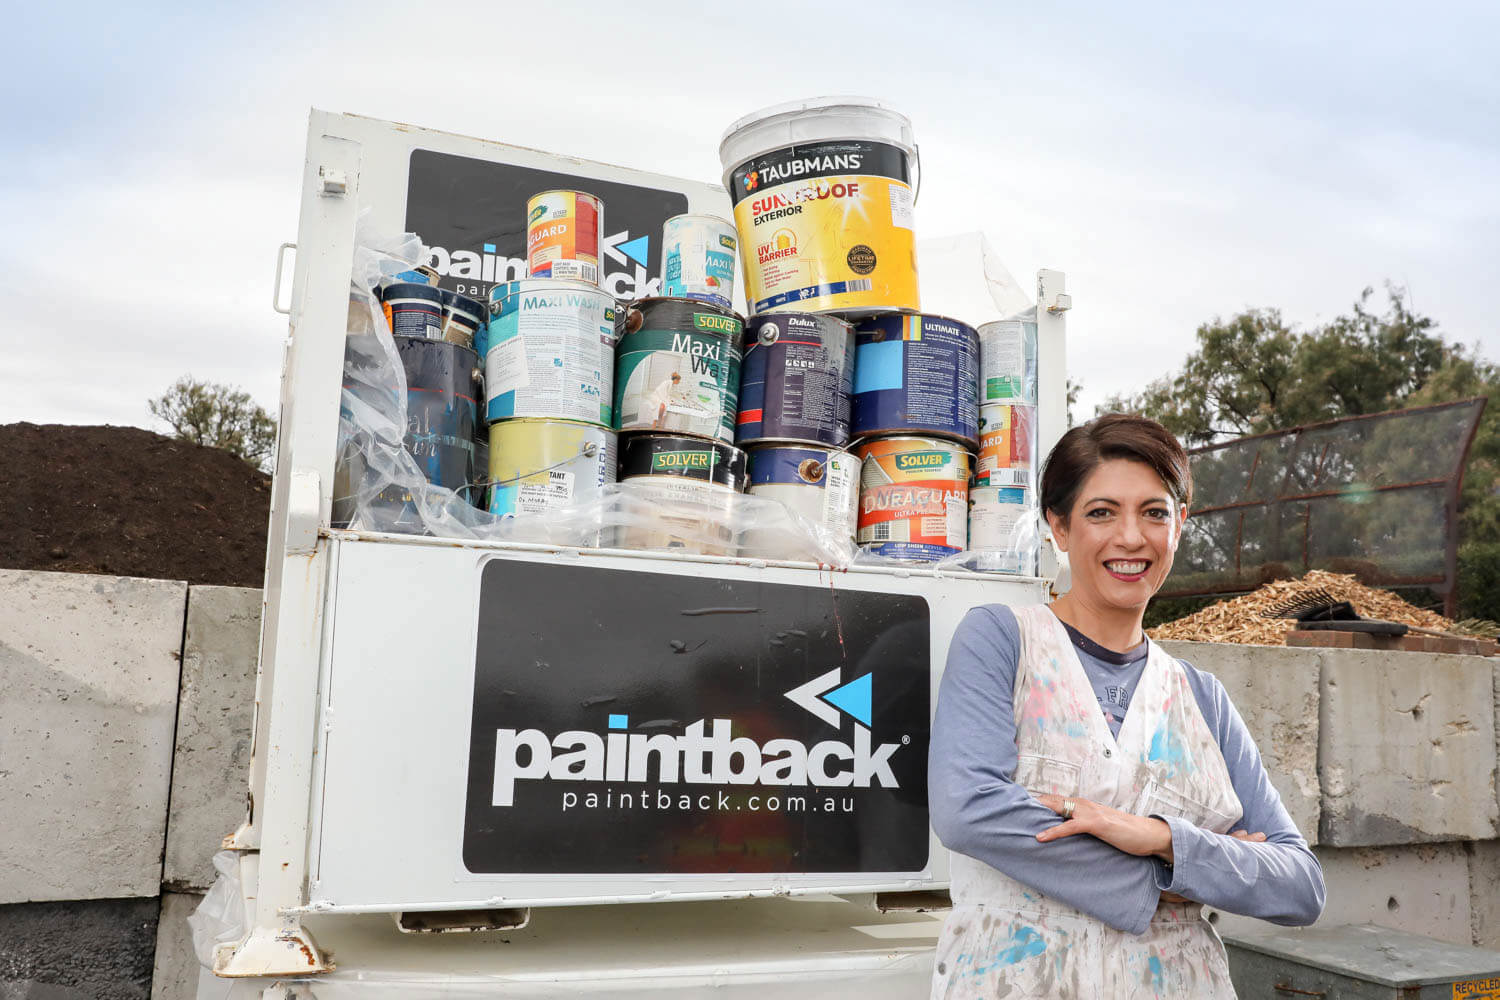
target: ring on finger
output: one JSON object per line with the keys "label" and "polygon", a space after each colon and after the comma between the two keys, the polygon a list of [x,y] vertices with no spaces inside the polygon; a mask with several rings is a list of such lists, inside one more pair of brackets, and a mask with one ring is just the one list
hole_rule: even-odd
{"label": "ring on finger", "polygon": [[1075,802],[1071,799],[1064,799],[1062,806],[1062,815],[1065,820],[1072,820],[1075,809]]}

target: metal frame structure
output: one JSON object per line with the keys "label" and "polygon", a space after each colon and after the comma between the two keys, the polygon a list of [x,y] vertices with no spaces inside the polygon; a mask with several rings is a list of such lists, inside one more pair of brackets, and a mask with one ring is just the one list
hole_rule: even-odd
{"label": "metal frame structure", "polygon": [[[224,847],[237,852],[248,935],[218,948],[213,971],[219,977],[299,977],[329,972],[334,967],[303,922],[328,906],[315,905],[311,885],[312,838],[320,821],[325,739],[333,717],[327,700],[340,545],[354,544],[504,552],[523,557],[522,546],[338,532],[330,524],[349,291],[360,212],[372,208],[388,231],[401,229],[407,152],[418,147],[526,165],[557,168],[558,159],[539,152],[364,118],[313,111],[310,121],[281,386],[277,460],[271,505],[246,822],[224,840]],[[1062,272],[1044,270],[1038,273],[1039,441],[1044,453],[1066,428],[1065,313],[1070,306]],[[870,589],[901,576],[901,589],[940,587],[944,578],[968,577],[997,599],[1041,592],[1042,580],[1010,578],[1017,590],[1004,590],[991,575],[859,569],[848,571]],[[811,566],[788,568],[755,560],[700,558],[694,572],[818,576]],[[722,188],[629,171],[642,182],[688,192],[692,211],[721,211]],[[583,176],[621,169],[571,159],[566,165]],[[1054,576],[1057,563],[1044,549],[1041,573]],[[577,557],[578,553],[541,548],[536,557]],[[266,987],[265,998],[294,995],[290,987]],[[641,559],[641,553],[600,553],[619,559]]]}

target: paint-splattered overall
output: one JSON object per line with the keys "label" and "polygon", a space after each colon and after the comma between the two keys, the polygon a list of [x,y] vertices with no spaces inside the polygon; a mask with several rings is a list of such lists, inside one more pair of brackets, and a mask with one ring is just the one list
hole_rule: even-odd
{"label": "paint-splattered overall", "polygon": [[[1154,643],[1117,738],[1112,735],[1067,633],[1048,607],[1016,609],[1022,647],[1013,697],[1018,761],[1014,780],[1035,795],[1047,793],[1084,798],[1132,813],[1178,816],[1218,833],[1226,833],[1243,814],[1220,750],[1201,713],[1181,665]],[[952,910],[937,946],[933,998],[1051,997],[1120,1000],[1127,998],[1234,998],[1223,945],[1196,903],[1159,905],[1147,930],[1139,936],[1117,931],[1085,913],[1016,882],[985,863],[956,852],[951,855]]]}

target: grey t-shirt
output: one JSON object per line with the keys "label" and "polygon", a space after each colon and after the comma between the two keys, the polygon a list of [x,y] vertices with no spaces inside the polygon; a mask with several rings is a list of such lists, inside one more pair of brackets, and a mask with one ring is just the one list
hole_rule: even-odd
{"label": "grey t-shirt", "polygon": [[[1093,916],[1116,929],[1139,934],[1145,930],[1164,890],[1222,909],[1287,925],[1311,924],[1322,911],[1325,890],[1320,867],[1271,784],[1252,738],[1217,678],[1182,662],[1200,710],[1218,743],[1244,814],[1237,829],[1266,834],[1266,843],[1248,843],[1171,818],[1174,864],[1127,854],[1092,836],[1078,835],[1044,844],[1034,836],[1062,820],[1013,780],[1017,754],[1012,696],[1020,652],[1020,628],[1011,609],[1000,604],[971,609],[954,634],[940,690],[929,757],[929,802],[933,826],[944,846],[985,862],[1014,879]],[[1147,661],[1147,642],[1124,653],[1109,651],[1075,633],[1069,633],[1113,733],[1118,731]]]}

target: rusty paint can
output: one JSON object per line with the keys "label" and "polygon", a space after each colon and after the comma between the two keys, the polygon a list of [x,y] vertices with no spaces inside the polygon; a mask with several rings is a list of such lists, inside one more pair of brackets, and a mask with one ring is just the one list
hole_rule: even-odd
{"label": "rusty paint can", "polygon": [[804,313],[782,312],[753,316],[746,326],[743,339],[744,351],[735,442],[743,447],[766,442],[801,442],[835,448],[841,447],[849,440],[851,397],[854,381],[854,328],[837,317]]}
{"label": "rusty paint can", "polygon": [[[833,537],[853,543],[856,531],[860,483],[860,460],[850,453],[839,449],[769,445],[750,449],[749,454],[749,493],[781,502],[800,517],[827,530]],[[749,531],[744,540],[746,550],[764,558],[807,559],[811,554],[798,549],[767,531]]]}
{"label": "rusty paint can", "polygon": [[853,450],[862,461],[857,541],[861,547],[883,556],[910,561],[937,561],[967,548],[968,502],[971,456],[963,447],[945,439],[900,436],[864,441]]}
{"label": "rusty paint can", "polygon": [[554,190],[537,193],[527,203],[527,277],[577,279],[598,285],[600,268],[600,241],[602,229],[602,200],[590,194],[568,190]]}
{"label": "rusty paint can", "polygon": [[518,419],[494,423],[489,426],[489,512],[502,517],[546,513],[566,505],[583,503],[600,497],[603,487],[616,481],[617,444],[614,432],[583,422],[528,419]]}
{"label": "rusty paint can", "polygon": [[631,485],[633,492],[652,506],[651,518],[618,527],[614,544],[621,548],[671,551],[690,554],[733,556],[737,550],[734,517],[735,494],[743,492],[747,484],[746,453],[724,442],[672,435],[637,434],[624,438],[621,445],[620,482]]}
{"label": "rusty paint can", "polygon": [[898,434],[932,435],[954,439],[971,447],[977,446],[979,337],[970,325],[945,317],[911,313],[889,313],[862,320],[856,327],[856,355],[851,433],[855,440]]}
{"label": "rusty paint can", "polygon": [[732,311],[707,302],[678,298],[652,297],[635,302],[627,309],[623,333],[616,348],[615,409],[618,430],[684,434],[733,442],[740,384],[742,320]]}
{"label": "rusty paint can", "polygon": [[980,407],[980,446],[974,476],[974,486],[1031,489],[1034,484],[1034,438],[1036,427],[1034,406],[1005,404]]}

